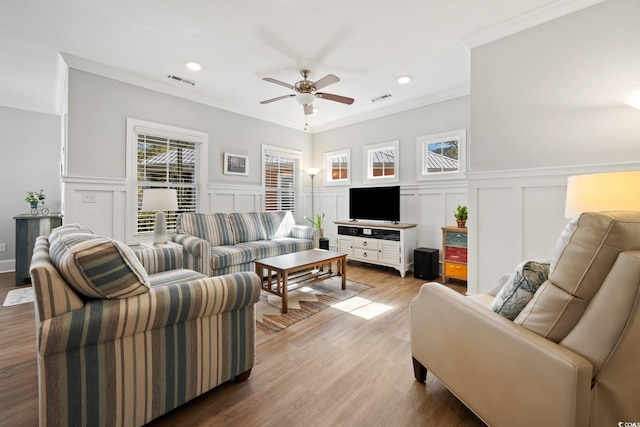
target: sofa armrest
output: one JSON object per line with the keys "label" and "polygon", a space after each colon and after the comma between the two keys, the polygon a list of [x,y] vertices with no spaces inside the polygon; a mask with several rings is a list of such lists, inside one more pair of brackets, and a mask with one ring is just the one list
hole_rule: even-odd
{"label": "sofa armrest", "polygon": [[305,239],[314,241],[313,247],[318,248],[319,246],[320,230],[314,227],[310,226],[298,225],[294,225],[289,235],[294,238]]}
{"label": "sofa armrest", "polygon": [[179,233],[173,235],[170,239],[174,242],[182,245],[183,249],[183,260],[184,268],[192,269],[208,276],[212,275],[211,274],[210,260],[211,256],[211,245],[209,241],[192,235]]}
{"label": "sofa armrest", "polygon": [[437,377],[476,414],[490,425],[538,426],[543,425],[587,425],[590,411],[590,392],[593,367],[587,360],[570,350],[516,324],[462,295],[438,283],[427,283],[421,287],[420,293],[412,302],[410,308],[411,349],[413,357]]}
{"label": "sofa armrest", "polygon": [[124,299],[103,299],[90,301],[83,307],[72,312],[42,321],[39,333],[40,346],[39,350],[42,357],[93,345],[98,343],[114,341],[121,338],[177,325],[200,318],[205,318],[244,309],[254,310],[253,305],[259,300],[261,285],[260,277],[253,272],[241,272],[152,288],[149,292]]}
{"label": "sofa armrest", "polygon": [[141,262],[146,271],[150,274],[183,268],[183,254],[182,248],[176,245],[165,245],[152,248],[146,248],[136,249],[134,252],[137,257]]}

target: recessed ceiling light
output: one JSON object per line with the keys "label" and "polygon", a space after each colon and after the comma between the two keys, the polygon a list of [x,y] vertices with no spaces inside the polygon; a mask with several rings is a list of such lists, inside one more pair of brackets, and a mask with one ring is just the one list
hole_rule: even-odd
{"label": "recessed ceiling light", "polygon": [[187,68],[194,71],[199,71],[202,67],[199,63],[192,61],[190,61],[186,63]]}
{"label": "recessed ceiling light", "polygon": [[406,84],[410,82],[411,80],[411,76],[407,75],[403,75],[398,78],[397,81],[400,84]]}

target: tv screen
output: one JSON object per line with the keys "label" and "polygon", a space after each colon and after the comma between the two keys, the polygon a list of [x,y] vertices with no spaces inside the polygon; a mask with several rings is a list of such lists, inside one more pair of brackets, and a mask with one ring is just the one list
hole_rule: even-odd
{"label": "tv screen", "polygon": [[374,220],[391,221],[396,222],[400,221],[400,186],[388,186],[386,187],[374,187],[350,188],[349,209],[349,216],[351,220]]}

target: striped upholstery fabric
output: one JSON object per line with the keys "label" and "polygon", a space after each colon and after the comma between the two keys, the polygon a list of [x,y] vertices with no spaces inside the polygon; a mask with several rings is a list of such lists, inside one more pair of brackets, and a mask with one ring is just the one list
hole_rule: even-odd
{"label": "striped upholstery fabric", "polygon": [[266,239],[266,233],[262,224],[262,220],[259,212],[255,212],[251,213],[233,213],[228,215],[229,220],[234,234],[235,239],[234,243],[236,244],[246,242]]}
{"label": "striped upholstery fabric", "polygon": [[235,243],[230,223],[226,214],[222,213],[183,213],[178,216],[176,226],[177,233],[182,234],[189,234],[209,241],[212,246],[231,245]]}
{"label": "striped upholstery fabric", "polygon": [[254,251],[250,248],[239,245],[235,245],[231,246],[222,246],[211,248],[211,268],[215,270],[238,264],[243,264],[252,261],[256,259]]}
{"label": "striped upholstery fabric", "polygon": [[306,239],[313,240],[319,232],[318,230],[312,227],[304,226],[294,225],[290,234],[290,237],[301,239]]}
{"label": "striped upholstery fabric", "polygon": [[262,222],[266,233],[266,239],[283,238],[289,236],[294,224],[295,226],[295,221],[291,212],[289,211],[268,211],[260,213]]}
{"label": "striped upholstery fabric", "polygon": [[311,249],[313,248],[313,243],[311,240],[287,238],[282,239],[266,240],[241,243],[237,245],[252,250],[255,255],[254,259],[258,259],[280,255]]}
{"label": "striped upholstery fabric", "polygon": [[49,243],[47,237],[41,236],[36,239],[30,267],[30,274],[35,294],[35,298],[36,315],[40,321],[48,319],[80,308],[84,306],[84,302],[66,283],[52,263],[49,253]]}
{"label": "striped upholstery fabric", "polygon": [[151,287],[162,286],[175,283],[180,283],[202,278],[208,277],[194,270],[178,268],[179,269],[170,270],[154,273],[149,275],[149,279]]}
{"label": "striped upholstery fabric", "polygon": [[183,247],[183,267],[197,271],[208,276],[211,276],[209,254],[211,250],[211,245],[207,240],[186,234],[176,234],[172,236],[172,241],[181,244]]}
{"label": "striped upholstery fabric", "polygon": [[214,270],[213,269],[212,275],[217,276],[235,273],[242,272],[251,272],[255,271],[255,265],[253,261],[248,263],[238,264]]}
{"label": "striped upholstery fabric", "polygon": [[152,274],[169,270],[178,269],[183,267],[183,253],[182,248],[174,246],[159,246],[152,248],[139,249],[134,252],[137,257],[148,274]]}
{"label": "striped upholstery fabric", "polygon": [[[47,237],[38,237],[31,266],[35,298],[38,347],[39,404],[40,426],[141,426],[205,392],[252,368],[255,357],[255,305],[260,295],[260,279],[253,271],[211,278],[204,278],[154,287],[148,292],[124,299],[96,299],[83,303],[64,282],[52,263],[48,253],[49,243]],[[169,275],[194,277],[197,272],[169,271],[152,274],[154,285],[157,280],[168,281]]]}
{"label": "striped upholstery fabric", "polygon": [[149,281],[147,273],[133,251],[124,243],[102,237],[97,237],[77,239],[75,235],[61,237],[50,246],[50,253],[53,263],[69,285],[78,293],[89,298],[125,298],[149,291]]}

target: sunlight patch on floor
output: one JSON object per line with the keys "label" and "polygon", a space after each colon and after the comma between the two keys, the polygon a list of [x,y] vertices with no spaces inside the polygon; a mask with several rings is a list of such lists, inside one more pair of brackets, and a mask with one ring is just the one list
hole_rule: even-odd
{"label": "sunlight patch on floor", "polygon": [[392,306],[387,305],[376,302],[357,296],[349,299],[335,304],[330,307],[332,307],[362,318],[368,320],[369,320],[393,308]]}

